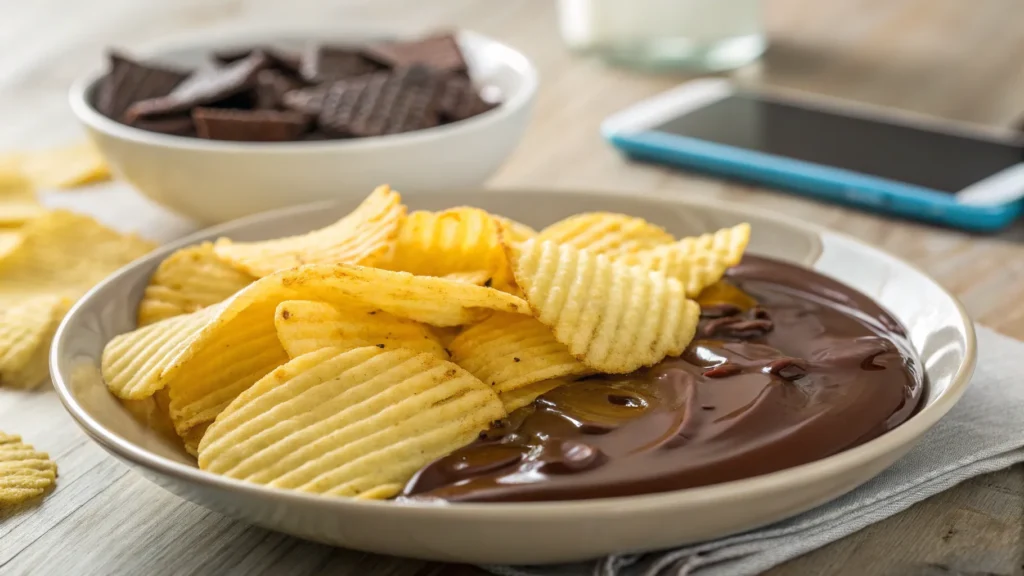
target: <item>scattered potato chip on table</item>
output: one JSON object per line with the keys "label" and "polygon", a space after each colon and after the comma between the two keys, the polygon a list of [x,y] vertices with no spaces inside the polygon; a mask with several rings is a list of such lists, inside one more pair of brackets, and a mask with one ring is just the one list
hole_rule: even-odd
{"label": "scattered potato chip on table", "polygon": [[0,507],[16,505],[41,495],[54,484],[57,476],[57,466],[46,453],[37,451],[30,445],[24,443],[19,436],[0,432]]}
{"label": "scattered potato chip on table", "polygon": [[389,257],[405,216],[406,209],[399,194],[386,186],[380,186],[356,210],[330,226],[303,235],[259,242],[234,242],[226,238],[219,239],[213,248],[217,256],[240,270],[257,277],[262,277],[280,271],[307,264],[342,262],[363,265],[376,265]]}
{"label": "scattered potato chip on table", "polygon": [[524,290],[526,298],[539,321],[553,330],[555,339],[568,347],[570,353],[588,367],[603,373],[627,373],[642,367],[652,365],[665,357],[680,355],[694,337],[699,317],[699,306],[687,297],[681,283],[660,273],[616,263],[605,255],[577,249],[568,245],[534,239],[509,248],[517,284]]}
{"label": "scattered potato chip on table", "polygon": [[489,387],[458,366],[429,354],[406,350],[382,350],[373,346],[344,351],[328,347],[291,360],[243,392],[209,428],[199,447],[199,466],[203,469],[260,484],[324,494],[381,499],[395,496],[406,482],[420,467],[473,441],[484,430],[506,414],[497,396]]}
{"label": "scattered potato chip on table", "polygon": [[18,172],[0,167],[0,226],[9,227],[22,225],[47,213],[46,209],[38,202],[32,183]]}
{"label": "scattered potato chip on table", "polygon": [[111,175],[109,167],[97,148],[89,141],[61,147],[22,153],[18,155],[21,172],[38,188],[69,188],[111,179]]}
{"label": "scattered potato chip on table", "polygon": [[133,236],[126,236],[102,226],[91,218],[63,211],[53,211],[23,226],[21,242],[0,261],[0,316],[0,339],[20,330],[23,338],[30,332],[31,354],[25,354],[25,341],[21,340],[17,354],[0,350],[0,385],[25,388],[37,385],[47,376],[46,353],[58,323],[72,303],[89,289],[115,270],[150,251],[154,247],[151,243]]}

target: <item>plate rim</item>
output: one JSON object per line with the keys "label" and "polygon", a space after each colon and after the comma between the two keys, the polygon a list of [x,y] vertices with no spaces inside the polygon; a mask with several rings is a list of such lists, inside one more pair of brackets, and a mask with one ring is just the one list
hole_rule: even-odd
{"label": "plate rim", "polygon": [[176,462],[119,437],[95,420],[76,400],[70,389],[69,377],[58,369],[72,319],[101,291],[131,271],[162,259],[173,251],[239,227],[271,222],[282,217],[314,212],[346,203],[342,200],[316,202],[263,212],[205,228],[169,243],[119,269],[90,290],[74,304],[57,328],[48,358],[53,385],[64,408],[87,435],[107,451],[124,460],[180,482],[199,484],[206,489],[240,492],[243,496],[342,510],[349,508],[386,515],[430,516],[441,513],[454,518],[497,515],[506,520],[528,520],[555,514],[586,518],[628,510],[633,513],[685,506],[692,501],[707,505],[733,500],[736,493],[767,493],[803,483],[813,483],[849,471],[908,445],[912,445],[954,406],[968,386],[978,358],[974,325],[959,299],[919,267],[855,237],[757,207],[731,202],[695,198],[666,191],[638,193],[632,191],[525,188],[507,188],[476,191],[451,191],[416,195],[422,197],[475,193],[480,197],[497,194],[587,196],[672,203],[681,206],[696,206],[740,216],[754,217],[815,235],[820,241],[827,236],[867,251],[915,271],[941,291],[954,305],[964,329],[965,355],[946,389],[933,401],[896,428],[865,443],[818,460],[766,474],[710,485],[656,493],[595,499],[528,502],[467,503],[378,501],[336,498],[261,485],[221,476]]}

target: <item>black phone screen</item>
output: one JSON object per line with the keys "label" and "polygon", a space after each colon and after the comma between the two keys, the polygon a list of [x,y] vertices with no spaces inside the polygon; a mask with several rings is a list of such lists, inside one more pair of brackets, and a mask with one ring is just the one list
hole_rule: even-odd
{"label": "black phone screen", "polygon": [[926,130],[911,126],[808,108],[759,98],[755,94],[740,94],[730,96],[658,126],[655,130],[849,170],[942,191],[953,193],[1024,160],[1024,153],[1018,145]]}

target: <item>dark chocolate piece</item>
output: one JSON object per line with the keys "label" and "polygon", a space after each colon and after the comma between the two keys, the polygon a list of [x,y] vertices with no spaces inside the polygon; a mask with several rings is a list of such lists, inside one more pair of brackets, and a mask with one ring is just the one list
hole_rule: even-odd
{"label": "dark chocolate piece", "polygon": [[422,66],[401,70],[393,74],[379,73],[350,80],[337,82],[330,87],[323,101],[323,107],[318,117],[318,127],[328,134],[353,137],[365,137],[401,133],[435,126],[439,123],[436,106],[438,84],[434,76]]}
{"label": "dark chocolate piece", "polygon": [[282,96],[282,106],[287,109],[305,114],[315,119],[322,111],[325,98],[330,85],[320,85],[312,87],[289,91]]}
{"label": "dark chocolate piece", "polygon": [[467,119],[492,109],[496,106],[483,100],[476,89],[468,79],[456,76],[448,78],[443,82],[438,102],[438,110],[441,120],[447,122],[453,122]]}
{"label": "dark chocolate piece", "polygon": [[145,130],[155,132],[172,135],[187,136],[196,136],[196,130],[195,125],[191,116],[187,114],[174,115],[158,117],[142,118],[138,119],[132,126]]}
{"label": "dark chocolate piece", "polygon": [[298,89],[303,85],[300,81],[277,70],[267,70],[259,71],[255,91],[255,108],[260,109],[277,109],[283,107],[283,100],[286,93]]}
{"label": "dark chocolate piece", "polygon": [[255,85],[258,73],[271,65],[270,57],[261,52],[254,52],[253,54],[228,66],[195,74],[164,97],[143,100],[132,105],[125,114],[125,118],[128,123],[136,122],[139,118],[184,112],[196,107],[213,105],[251,90]]}
{"label": "dark chocolate piece", "polygon": [[[530,405],[509,414],[503,426],[489,428],[480,439],[422,468],[407,484],[402,497],[470,501],[545,501],[614,497],[667,491],[718,483],[769,473],[821,459],[871,440],[908,420],[921,402],[924,386],[920,361],[902,354],[895,342],[907,343],[906,333],[892,317],[869,298],[816,272],[778,261],[747,255],[726,277],[745,298],[754,298],[759,305],[731,311],[743,322],[768,321],[758,315],[769,314],[774,330],[752,331],[734,340],[697,337],[683,355],[625,375],[597,375],[555,388]],[[723,306],[700,320],[702,327],[727,317]]]}
{"label": "dark chocolate piece", "polygon": [[309,121],[307,117],[300,113],[288,111],[258,110],[237,110],[206,108],[198,107],[192,113],[198,135],[203,138],[219,140],[265,142],[296,141],[307,129]]}
{"label": "dark chocolate piece", "polygon": [[131,59],[120,53],[112,51],[108,54],[110,62],[110,71],[100,84],[96,98],[96,106],[99,111],[108,117],[119,120],[128,107],[137,102],[143,100],[165,96],[170,93],[189,76],[189,72],[167,67],[141,63]]}
{"label": "dark chocolate piece", "polygon": [[363,56],[359,49],[339,46],[331,46],[313,45],[302,56],[300,71],[301,77],[308,82],[313,83],[330,82],[370,74],[381,70],[381,66]]}
{"label": "dark chocolate piece", "polygon": [[383,65],[393,68],[409,67],[417,64],[428,66],[440,72],[456,74],[467,74],[467,66],[455,36],[450,34],[445,34],[412,41],[383,42],[369,45],[363,51],[366,57]]}
{"label": "dark chocolate piece", "polygon": [[259,47],[223,50],[214,52],[213,59],[220,64],[225,65],[230,64],[248,57],[258,51],[263,53],[270,59],[272,67],[292,75],[298,75],[301,64],[301,58],[299,54],[264,46]]}

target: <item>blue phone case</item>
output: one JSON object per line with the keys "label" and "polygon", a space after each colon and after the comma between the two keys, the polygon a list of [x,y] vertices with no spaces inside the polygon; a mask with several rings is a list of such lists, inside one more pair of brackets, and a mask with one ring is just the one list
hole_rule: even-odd
{"label": "blue phone case", "polygon": [[614,133],[604,135],[611,143],[632,158],[669,164],[785,189],[814,197],[875,211],[977,231],[991,231],[1005,227],[1021,214],[1024,201],[992,206],[960,205],[952,194],[847,170],[652,130],[634,133]]}

